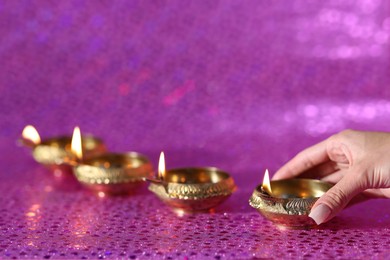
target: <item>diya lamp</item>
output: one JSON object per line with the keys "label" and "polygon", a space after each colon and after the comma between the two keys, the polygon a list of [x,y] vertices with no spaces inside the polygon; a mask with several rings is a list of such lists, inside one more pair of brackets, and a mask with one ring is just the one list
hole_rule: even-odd
{"label": "diya lamp", "polygon": [[[74,155],[71,150],[71,136],[60,136],[41,140],[39,133],[33,126],[27,124],[22,133],[21,143],[26,146],[31,147],[33,158],[38,162],[53,170],[59,170],[67,172],[71,172],[71,167],[66,163],[74,158]],[[90,135],[88,135],[83,137],[82,147],[85,152],[85,156],[88,157],[100,154],[106,151],[106,148],[102,140]]]}
{"label": "diya lamp", "polygon": [[149,178],[152,174],[152,166],[147,157],[136,152],[116,153],[108,152],[85,158],[83,156],[83,148],[81,145],[81,136],[80,131],[75,131],[73,135],[71,148],[77,159],[71,163],[73,166],[74,173],[78,181],[91,190],[98,192],[99,196],[104,196],[105,193],[113,195],[120,194],[129,194],[133,193],[143,186],[144,182],[144,178]]}
{"label": "diya lamp", "polygon": [[165,170],[165,159],[163,151],[160,155],[158,171],[157,177],[153,179],[147,179],[150,183],[149,190],[156,194],[163,202],[174,209],[186,212],[205,211],[212,209],[224,201],[235,191],[236,187],[233,179],[228,173],[214,167],[184,168]]}
{"label": "diya lamp", "polygon": [[316,223],[308,216],[312,207],[318,199],[320,197],[333,186],[326,182],[310,179],[290,179],[271,181],[270,182],[268,170],[266,170],[264,177],[263,184],[256,187],[249,201],[249,204],[256,209],[266,218],[272,221],[278,226],[293,229],[303,229],[316,226]]}

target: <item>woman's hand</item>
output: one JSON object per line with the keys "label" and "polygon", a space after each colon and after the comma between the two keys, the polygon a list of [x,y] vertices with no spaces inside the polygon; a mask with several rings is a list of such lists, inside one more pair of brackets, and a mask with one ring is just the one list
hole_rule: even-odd
{"label": "woman's hand", "polygon": [[337,183],[315,203],[309,215],[318,225],[331,219],[345,207],[355,195],[363,192],[366,197],[390,198],[390,133],[378,132],[366,132],[349,130],[345,130],[301,152],[277,171],[273,177],[274,180],[296,177],[297,176],[303,177],[320,178],[326,182]]}

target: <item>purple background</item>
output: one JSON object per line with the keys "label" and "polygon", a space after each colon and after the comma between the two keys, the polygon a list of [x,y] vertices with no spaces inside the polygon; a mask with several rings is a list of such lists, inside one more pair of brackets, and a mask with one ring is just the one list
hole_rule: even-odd
{"label": "purple background", "polygon": [[[390,131],[390,1],[301,1],[257,1],[241,3],[228,1],[0,1],[0,146],[2,169],[0,173],[0,257],[93,258],[101,257],[142,258],[196,258],[309,257],[340,258],[386,257],[389,253],[389,201],[381,200],[367,202],[344,211],[335,220],[319,229],[310,231],[279,231],[248,206],[248,199],[256,184],[261,182],[265,167],[273,172],[298,151],[345,128]],[[79,125],[82,131],[102,137],[112,151],[134,150],[148,155],[156,166],[160,150],[166,151],[167,167],[190,166],[217,166],[231,173],[239,186],[238,191],[212,215],[200,214],[179,218],[146,191],[136,196],[125,198],[98,198],[84,190],[71,180],[60,176],[55,177],[33,161],[27,150],[16,146],[15,142],[26,124],[34,124],[43,138],[63,134],[71,134],[73,127]]]}

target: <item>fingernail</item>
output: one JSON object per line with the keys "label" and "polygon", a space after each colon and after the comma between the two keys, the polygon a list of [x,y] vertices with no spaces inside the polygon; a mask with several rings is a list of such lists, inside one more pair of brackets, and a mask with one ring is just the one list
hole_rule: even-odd
{"label": "fingernail", "polygon": [[325,221],[330,215],[331,213],[331,209],[327,206],[325,204],[321,204],[319,205],[310,211],[309,217],[313,219],[316,223],[318,225],[319,225]]}

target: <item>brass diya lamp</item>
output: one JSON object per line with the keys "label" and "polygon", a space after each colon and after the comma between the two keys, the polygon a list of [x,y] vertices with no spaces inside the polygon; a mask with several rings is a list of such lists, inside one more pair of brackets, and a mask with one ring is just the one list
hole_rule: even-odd
{"label": "brass diya lamp", "polygon": [[[22,134],[21,143],[26,146],[31,147],[33,158],[38,162],[53,170],[57,169],[71,172],[71,167],[67,164],[70,160],[74,159],[74,155],[71,150],[71,136],[60,136],[41,140],[39,133],[33,126],[29,125],[24,128]],[[82,145],[86,158],[100,154],[106,151],[106,148],[102,140],[91,135],[83,136]]]}
{"label": "brass diya lamp", "polygon": [[157,178],[153,179],[147,179],[150,183],[149,190],[156,194],[164,203],[175,209],[187,212],[206,211],[215,207],[227,199],[235,190],[236,186],[232,177],[227,173],[214,167],[184,168],[165,170],[165,162],[164,153],[162,152],[160,156],[158,174]]}
{"label": "brass diya lamp", "polygon": [[310,179],[291,179],[272,181],[270,183],[268,171],[267,169],[264,177],[263,184],[256,187],[249,201],[249,204],[256,209],[266,218],[270,220],[279,226],[294,229],[303,229],[316,226],[316,223],[308,216],[312,207],[318,199],[321,196],[332,187],[332,185],[322,181]]}
{"label": "brass diya lamp", "polygon": [[136,152],[118,153],[114,153],[108,152],[94,156],[83,158],[83,150],[81,144],[81,135],[79,130],[75,131],[72,140],[72,150],[77,157],[77,160],[72,162],[74,173],[78,181],[91,190],[98,192],[100,197],[106,193],[113,195],[118,194],[130,194],[136,192],[144,183],[144,178],[149,178],[152,174],[152,166],[147,157]]}

